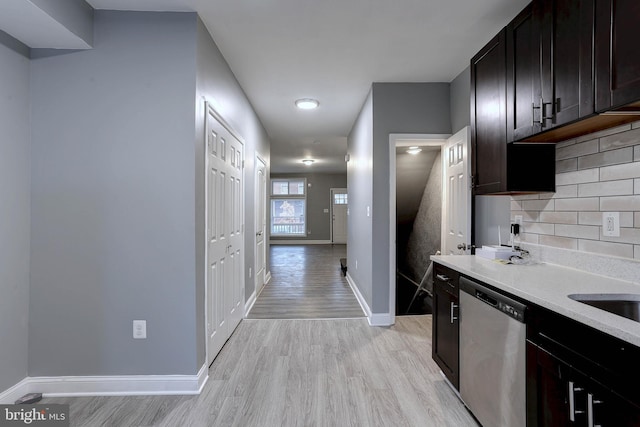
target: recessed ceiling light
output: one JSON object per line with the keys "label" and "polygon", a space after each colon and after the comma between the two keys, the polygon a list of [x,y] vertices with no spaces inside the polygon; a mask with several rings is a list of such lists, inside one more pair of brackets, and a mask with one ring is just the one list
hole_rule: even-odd
{"label": "recessed ceiling light", "polygon": [[414,155],[415,155],[422,151],[422,149],[416,146],[408,147],[410,148],[405,151],[409,154]]}
{"label": "recessed ceiling light", "polygon": [[302,98],[304,99],[299,99],[295,101],[295,105],[300,109],[308,110],[317,108],[319,105],[319,101],[315,99],[307,98]]}
{"label": "recessed ceiling light", "polygon": [[306,160],[302,160],[302,164],[303,163],[308,166],[312,165],[314,162],[314,160],[310,159],[304,159]]}

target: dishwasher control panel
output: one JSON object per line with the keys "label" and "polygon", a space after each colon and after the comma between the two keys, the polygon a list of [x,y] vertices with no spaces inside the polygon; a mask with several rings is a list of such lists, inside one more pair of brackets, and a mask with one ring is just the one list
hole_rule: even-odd
{"label": "dishwasher control panel", "polygon": [[510,304],[502,301],[498,301],[498,309],[509,316],[521,322],[524,322],[524,308],[516,307],[515,304]]}

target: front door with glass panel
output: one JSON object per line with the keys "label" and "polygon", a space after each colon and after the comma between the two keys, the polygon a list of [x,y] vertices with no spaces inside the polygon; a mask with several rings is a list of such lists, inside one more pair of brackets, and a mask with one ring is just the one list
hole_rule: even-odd
{"label": "front door with glass panel", "polygon": [[343,189],[331,189],[332,211],[332,243],[339,244],[347,244],[347,216],[348,200],[347,189],[341,188]]}

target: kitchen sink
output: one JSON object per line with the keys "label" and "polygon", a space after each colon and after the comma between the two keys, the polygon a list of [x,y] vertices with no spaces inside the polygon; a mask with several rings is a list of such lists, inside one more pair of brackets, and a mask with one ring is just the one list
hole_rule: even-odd
{"label": "kitchen sink", "polygon": [[632,320],[640,322],[640,294],[571,294],[567,296],[573,300],[586,304]]}

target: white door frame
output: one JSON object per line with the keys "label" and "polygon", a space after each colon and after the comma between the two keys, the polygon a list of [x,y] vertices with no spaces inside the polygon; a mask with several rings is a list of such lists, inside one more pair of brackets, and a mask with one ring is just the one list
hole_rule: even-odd
{"label": "white door frame", "polygon": [[[203,173],[205,191],[204,210],[205,233],[204,264],[204,303],[205,322],[204,326],[205,354],[205,361],[208,370],[209,358],[209,350],[208,307],[208,276],[209,264],[208,257],[209,253],[208,248],[209,245],[207,233],[208,221],[208,197],[209,192],[208,183],[208,165],[207,128],[206,124],[207,116],[210,112],[222,126],[246,148],[245,141],[228,123],[218,112],[210,101],[202,100],[205,104],[204,110],[205,114],[204,139],[203,137],[204,153],[203,159],[204,165],[204,175]],[[242,165],[242,181],[240,198],[241,202],[242,220],[241,228],[243,235],[245,231],[245,219],[244,217],[246,205],[244,197],[245,191],[244,148],[241,159]],[[243,258],[240,261],[240,280],[242,281],[243,301],[246,297],[245,293],[246,285],[244,277],[245,265],[245,259],[244,236],[241,240]],[[242,317],[246,316],[244,304],[242,304]]]}
{"label": "white door frame", "polygon": [[395,308],[396,304],[396,147],[407,147],[416,145],[421,146],[436,146],[443,147],[447,139],[451,135],[447,134],[390,134],[389,139],[389,243],[389,316],[390,324],[394,324],[396,312]]}
{"label": "white door frame", "polygon": [[[263,211],[264,216],[263,221],[265,225],[263,240],[263,262],[264,262],[261,280],[258,276],[258,271],[254,270],[255,277],[254,278],[255,294],[257,298],[266,281],[266,246],[268,241],[266,228],[267,204],[268,197],[267,188],[269,180],[266,175],[267,167],[267,163],[259,153],[256,153],[255,158],[255,201],[254,199],[255,204],[254,208],[256,227],[259,220],[258,215],[259,209],[257,208],[260,203],[260,196],[259,189],[260,185],[258,171],[259,163],[263,163],[265,170],[265,178],[264,187],[265,197]],[[254,248],[257,248],[257,236],[254,236]],[[257,265],[257,251],[255,255]],[[254,268],[258,267],[254,264]]]}
{"label": "white door frame", "polygon": [[334,191],[338,190],[339,191],[344,190],[343,192],[348,195],[346,187],[335,188],[331,187],[333,188],[330,188],[330,219],[329,217],[330,223],[330,238],[332,245],[333,243],[333,219],[334,211],[333,213],[334,199],[333,201],[334,195]]}

